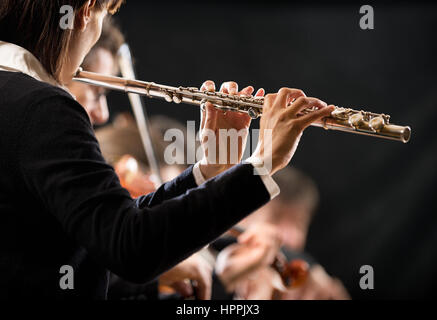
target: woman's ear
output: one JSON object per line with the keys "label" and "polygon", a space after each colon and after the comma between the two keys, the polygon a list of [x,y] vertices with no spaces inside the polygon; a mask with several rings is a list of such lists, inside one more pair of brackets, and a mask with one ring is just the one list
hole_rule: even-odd
{"label": "woman's ear", "polygon": [[78,11],[76,15],[75,22],[75,27],[76,29],[81,31],[81,32],[85,31],[88,24],[91,20],[92,12],[96,4],[96,0],[88,0]]}

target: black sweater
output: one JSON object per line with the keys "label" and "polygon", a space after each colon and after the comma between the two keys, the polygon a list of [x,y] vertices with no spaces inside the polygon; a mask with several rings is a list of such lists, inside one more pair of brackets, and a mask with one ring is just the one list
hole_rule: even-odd
{"label": "black sweater", "polygon": [[[107,287],[107,269],[132,282],[142,283],[152,279],[216,238],[231,226],[268,201],[269,195],[259,176],[253,175],[253,166],[246,164],[240,164],[199,187],[195,183],[191,168],[172,181],[163,185],[154,193],[133,200],[121,186],[113,168],[104,161],[85,110],[65,91],[22,74],[0,71],[0,294],[0,298],[82,298],[105,299]],[[68,264],[74,268],[74,290],[60,290],[60,267]]]}

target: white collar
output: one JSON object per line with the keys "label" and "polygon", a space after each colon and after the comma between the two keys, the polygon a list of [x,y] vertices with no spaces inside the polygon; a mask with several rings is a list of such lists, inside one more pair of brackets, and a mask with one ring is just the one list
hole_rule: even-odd
{"label": "white collar", "polygon": [[47,72],[43,66],[39,61],[32,53],[25,49],[21,47],[11,43],[0,41],[0,70],[14,72],[20,72],[30,76],[39,81],[45,82],[50,84],[61,88],[69,92],[68,90],[57,81]]}

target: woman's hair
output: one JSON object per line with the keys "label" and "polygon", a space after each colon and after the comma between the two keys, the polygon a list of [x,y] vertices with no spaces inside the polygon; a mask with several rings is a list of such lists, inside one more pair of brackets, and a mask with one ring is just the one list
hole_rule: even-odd
{"label": "woman's hair", "polygon": [[[61,13],[61,7],[67,5],[72,7],[75,13],[86,4],[90,0],[0,0],[0,40],[12,43],[22,47],[31,52],[42,64],[48,72],[56,78],[59,76],[60,68],[66,59],[73,30],[66,28],[61,28],[60,22],[65,13]],[[101,9],[106,8],[111,14],[115,13],[125,0],[94,0],[96,8]]]}

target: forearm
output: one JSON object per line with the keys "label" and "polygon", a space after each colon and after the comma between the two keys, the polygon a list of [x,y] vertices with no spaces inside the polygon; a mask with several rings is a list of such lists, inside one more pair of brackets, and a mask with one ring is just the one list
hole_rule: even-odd
{"label": "forearm", "polygon": [[177,183],[164,185],[158,193],[150,195],[149,201],[144,201],[140,208],[122,187],[113,169],[103,160],[91,127],[81,106],[68,99],[60,98],[47,100],[32,109],[26,124],[28,129],[21,139],[18,162],[22,172],[23,183],[30,193],[34,194],[48,213],[54,216],[71,240],[86,249],[94,259],[115,273],[131,281],[145,282],[173,266],[213,240],[233,225],[268,201],[270,197],[260,177],[255,175],[251,165],[240,164],[196,188],[194,178],[190,172]]}
{"label": "forearm", "polygon": [[[233,166],[223,166],[219,165],[203,164],[199,162],[194,165],[193,170],[193,174],[196,184],[200,185],[204,183],[208,180],[224,172]],[[279,187],[274,180],[269,174],[265,174],[253,165],[253,161],[250,157],[249,159],[243,161],[242,163],[246,164],[250,164],[252,168],[252,174],[260,177],[262,181],[270,196],[270,200],[276,197],[280,192]]]}
{"label": "forearm", "polygon": [[133,207],[122,209],[124,205],[116,207],[105,204],[100,204],[92,210],[89,206],[80,213],[72,212],[69,217],[60,217],[60,221],[66,221],[64,225],[67,231],[71,235],[101,262],[107,265],[109,269],[122,277],[135,282],[145,282],[155,277],[183,260],[216,238],[237,222],[264,204],[269,200],[269,195],[260,178],[253,175],[253,168],[249,165],[239,165],[211,180],[197,188],[189,190],[183,195],[163,202],[151,208],[140,209]]}
{"label": "forearm", "polygon": [[143,196],[136,199],[137,206],[140,208],[151,207],[159,204],[167,200],[174,198],[183,194],[188,190],[194,188],[198,186],[193,175],[193,166],[191,166],[182,173],[174,179],[161,185],[155,192]]}

